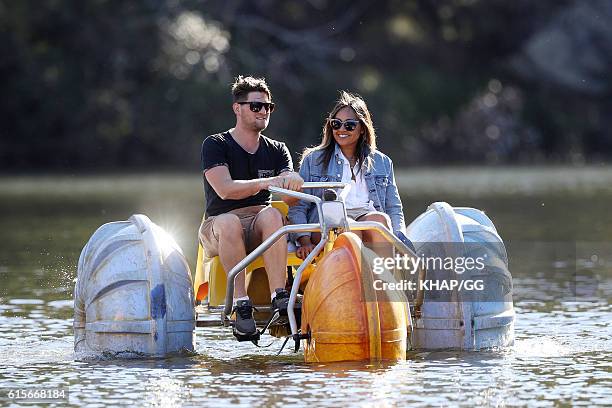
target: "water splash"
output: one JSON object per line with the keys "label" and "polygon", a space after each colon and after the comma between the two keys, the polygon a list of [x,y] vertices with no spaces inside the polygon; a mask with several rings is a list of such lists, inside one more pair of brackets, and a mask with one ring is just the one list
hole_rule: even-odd
{"label": "water splash", "polygon": [[552,337],[541,336],[539,337],[533,337],[524,339],[516,340],[513,350],[516,357],[558,357],[569,356],[574,352],[570,346],[562,343],[559,339]]}

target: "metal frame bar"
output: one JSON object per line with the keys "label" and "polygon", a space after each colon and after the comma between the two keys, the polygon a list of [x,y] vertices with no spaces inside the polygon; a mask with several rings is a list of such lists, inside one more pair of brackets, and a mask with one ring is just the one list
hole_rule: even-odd
{"label": "metal frame bar", "polygon": [[323,249],[328,240],[328,235],[326,234],[299,266],[296,272],[292,286],[289,300],[287,313],[292,335],[297,334],[299,329],[297,326],[297,322],[295,316],[294,308],[301,281],[301,277],[305,269]]}
{"label": "metal frame bar", "polygon": [[[288,318],[291,329],[292,335],[297,335],[299,330],[295,316],[294,308],[301,281],[302,274],[305,269],[324,248],[329,239],[329,231],[322,213],[322,200],[318,197],[308,194],[271,186],[268,191],[289,196],[313,203],[316,205],[319,216],[319,224],[288,225],[281,228],[266,239],[255,249],[229,271],[227,275],[227,286],[225,303],[223,311],[223,321],[227,319],[231,313],[236,276],[258,257],[268,249],[283,235],[294,232],[322,232],[322,239],[300,265],[297,270],[291,290],[288,306]],[[381,223],[373,221],[347,221],[349,231],[376,230],[400,252],[412,256],[418,256],[401,241],[388,229]],[[351,184],[345,183],[320,182],[308,182],[303,184],[303,188],[343,188],[339,196],[343,203]],[[409,318],[411,320],[410,312],[408,312]]]}
{"label": "metal frame bar", "polygon": [[417,255],[394,235],[392,232],[379,222],[375,221],[349,221],[349,226],[350,230],[360,231],[365,230],[375,230],[381,233],[382,236],[394,245],[397,250],[404,254],[417,257]]}
{"label": "metal frame bar", "polygon": [[313,232],[320,231],[320,224],[302,224],[300,225],[288,225],[281,228],[271,235],[249,254],[229,271],[227,275],[227,284],[225,304],[224,311],[223,309],[224,316],[229,316],[231,313],[235,282],[235,277],[252,262],[276,242],[283,235],[293,232]]}

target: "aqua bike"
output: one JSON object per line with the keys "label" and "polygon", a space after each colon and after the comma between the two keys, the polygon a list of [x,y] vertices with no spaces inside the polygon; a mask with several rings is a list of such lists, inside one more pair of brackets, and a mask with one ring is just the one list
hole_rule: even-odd
{"label": "aqua bike", "polygon": [[[514,338],[514,315],[511,292],[512,284],[505,247],[492,222],[483,212],[469,208],[454,208],[445,203],[434,203],[407,227],[406,234],[395,235],[379,222],[356,222],[347,218],[344,202],[349,187],[342,183],[304,183],[304,189],[325,189],[322,199],[315,195],[271,187],[269,191],[315,203],[320,223],[284,226],[268,238],[226,274],[217,257],[207,259],[199,247],[193,290],[190,271],[178,245],[160,228],[143,215],[132,216],[128,221],[105,224],[96,231],[81,254],[75,293],[75,351],[80,352],[162,356],[183,349],[194,350],[194,326],[232,325],[231,312],[235,276],[246,268],[247,291],[255,305],[259,336],[267,331],[274,336],[293,340],[295,352],[303,345],[305,362],[321,362],[355,360],[404,360],[408,349],[442,349],[477,350],[510,346]],[[270,309],[268,285],[261,255],[279,239],[286,239],[288,234],[301,231],[321,232],[322,239],[302,262],[289,247],[287,266],[291,288],[287,317],[280,316]],[[375,230],[389,242],[382,250],[367,247],[353,231]],[[288,208],[282,202],[272,202],[285,215]],[[476,260],[468,267],[466,260]],[[385,266],[381,259],[391,260]]]}

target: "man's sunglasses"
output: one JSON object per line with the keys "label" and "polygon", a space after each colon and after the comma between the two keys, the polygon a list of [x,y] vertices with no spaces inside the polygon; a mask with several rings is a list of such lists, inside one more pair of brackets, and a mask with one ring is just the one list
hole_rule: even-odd
{"label": "man's sunglasses", "polygon": [[252,112],[260,112],[263,106],[264,108],[265,106],[266,111],[270,112],[270,113],[274,111],[275,107],[275,104],[271,102],[236,102],[241,105],[248,104],[249,104],[249,107]]}
{"label": "man's sunglasses", "polygon": [[349,132],[354,130],[357,126],[359,123],[359,121],[354,119],[348,119],[344,122],[338,119],[333,118],[335,119],[329,119],[329,121],[330,127],[334,130],[340,130],[344,124],[344,129]]}

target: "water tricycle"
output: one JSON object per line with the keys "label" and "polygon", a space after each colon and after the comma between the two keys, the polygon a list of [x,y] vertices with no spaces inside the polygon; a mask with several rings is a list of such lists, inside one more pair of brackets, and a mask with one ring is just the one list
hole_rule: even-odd
{"label": "water tricycle", "polygon": [[[394,233],[381,223],[370,221],[354,221],[347,217],[344,201],[350,187],[344,183],[304,183],[302,193],[270,186],[271,192],[315,203],[319,217],[319,223],[286,225],[270,236],[226,274],[218,258],[206,258],[200,245],[194,281],[181,249],[166,232],[143,215],[135,215],[126,221],[105,224],[95,232],[81,253],[75,290],[75,352],[124,356],[163,356],[184,349],[194,351],[195,327],[230,326],[235,277],[246,268],[247,292],[255,305],[258,333],[281,337],[293,341],[294,352],[303,347],[305,362],[405,359],[407,350],[480,350],[512,346],[514,338],[514,315],[511,291],[512,285],[505,248],[491,220],[481,211],[470,208],[454,208],[443,202],[433,203],[402,232]],[[287,239],[288,233],[321,232],[321,240],[303,261],[295,255],[295,247],[289,246],[287,265],[290,294],[287,317],[271,310],[269,289],[261,255],[279,239]],[[387,244],[374,246],[364,244],[355,231],[376,230]],[[272,204],[286,215],[287,207],[282,201]],[[309,189],[324,189],[323,194],[308,194]]]}

